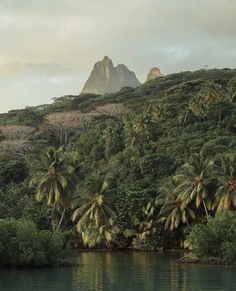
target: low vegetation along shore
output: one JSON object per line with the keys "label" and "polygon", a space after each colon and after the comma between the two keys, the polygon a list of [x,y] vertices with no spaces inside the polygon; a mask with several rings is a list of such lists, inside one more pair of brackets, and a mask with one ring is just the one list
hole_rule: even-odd
{"label": "low vegetation along shore", "polygon": [[119,249],[160,250],[184,247],[190,249],[201,262],[216,260],[233,264],[236,260],[236,154],[236,70],[204,70],[174,74],[152,80],[136,88],[124,88],[118,93],[101,95],[85,94],[77,96],[66,96],[55,99],[53,104],[11,111],[0,115],[0,265],[5,266],[36,266],[53,265],[62,257],[64,248],[72,242],[78,247]]}

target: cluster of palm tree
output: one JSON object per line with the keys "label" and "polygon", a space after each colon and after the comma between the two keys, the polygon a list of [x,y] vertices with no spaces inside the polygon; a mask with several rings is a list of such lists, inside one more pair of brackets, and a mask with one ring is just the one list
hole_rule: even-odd
{"label": "cluster of palm tree", "polygon": [[[109,204],[109,189],[108,184],[101,175],[92,176],[86,179],[86,182],[81,189],[78,171],[78,162],[75,157],[76,155],[61,148],[57,149],[49,148],[32,167],[32,178],[30,182],[31,186],[36,188],[36,197],[38,201],[45,199],[48,206],[51,210],[52,226],[53,230],[59,230],[65,223],[65,218],[68,217],[76,224],[77,231],[81,234],[84,244],[91,247],[105,243],[107,247],[111,247],[119,231],[114,222],[116,216],[115,213]],[[152,202],[148,207],[144,209],[147,219],[144,221],[134,218],[134,229],[127,229],[124,234],[127,238],[131,236],[137,237],[141,240],[155,232],[155,226],[158,221],[165,221],[165,231],[172,231],[182,226],[189,225],[194,222],[199,222],[209,215],[214,215],[216,211],[225,210],[232,210],[236,209],[236,157],[231,154],[225,155],[215,161],[206,159],[200,154],[194,154],[191,158],[189,162],[184,164],[167,185],[161,189],[164,198],[159,213],[158,220],[154,220],[154,208]],[[158,197],[160,203],[162,199]]]}
{"label": "cluster of palm tree", "polygon": [[188,225],[194,221],[198,221],[205,216],[214,215],[216,211],[225,210],[234,210],[236,207],[236,170],[235,163],[236,159],[234,155],[230,154],[223,156],[217,161],[206,159],[200,154],[194,154],[189,163],[185,163],[177,174],[173,178],[171,185],[162,191],[167,193],[164,204],[160,211],[160,215],[165,221],[165,229],[172,231],[182,225]]}
{"label": "cluster of palm tree", "polygon": [[230,111],[232,107],[229,104],[234,102],[236,94],[235,91],[235,81],[233,80],[229,81],[228,86],[228,90],[224,92],[224,88],[219,84],[211,80],[208,80],[202,84],[198,93],[198,94],[189,100],[188,107],[184,110],[184,114],[180,120],[185,123],[189,121],[192,115],[193,116],[200,120],[203,120],[207,118],[207,116],[212,116],[212,112],[214,112],[214,115],[217,114],[220,122],[221,122],[221,116],[223,107],[225,112],[228,106]]}
{"label": "cluster of palm tree", "polygon": [[[32,178],[30,182],[31,187],[35,187],[36,191],[36,197],[39,202],[46,198],[48,207],[51,209],[52,227],[55,230],[60,230],[66,215],[72,213],[72,220],[76,223],[77,231],[81,234],[85,244],[91,247],[100,244],[104,241],[109,248],[118,230],[113,224],[113,219],[115,215],[114,211],[110,208],[106,201],[105,193],[108,189],[108,185],[100,175],[91,177],[87,181],[85,191],[81,192],[77,190],[78,187],[79,177],[77,173],[78,167],[73,157],[77,155],[65,152],[62,148],[56,149],[50,147],[32,167]],[[60,213],[60,218],[55,224],[55,212]]]}

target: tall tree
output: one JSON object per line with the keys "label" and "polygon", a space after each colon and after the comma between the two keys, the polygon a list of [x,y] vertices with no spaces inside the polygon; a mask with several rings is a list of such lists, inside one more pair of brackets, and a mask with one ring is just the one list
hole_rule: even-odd
{"label": "tall tree", "polygon": [[32,167],[32,178],[30,184],[36,186],[36,197],[38,201],[41,201],[45,196],[47,200],[47,205],[52,208],[52,219],[55,208],[62,212],[61,214],[61,218],[57,227],[59,229],[64,218],[66,210],[69,209],[73,195],[72,189],[74,185],[74,178],[75,168],[72,162],[66,158],[62,150],[61,149],[49,148],[41,157]]}
{"label": "tall tree", "polygon": [[102,242],[103,239],[109,248],[112,240],[116,232],[116,228],[114,228],[112,219],[115,217],[115,213],[109,205],[106,200],[105,194],[108,189],[108,185],[106,181],[104,181],[102,177],[98,176],[90,176],[86,184],[84,193],[82,193],[74,203],[74,212],[72,217],[73,221],[77,222],[76,226],[78,232],[82,234],[83,242],[91,247]]}
{"label": "tall tree", "polygon": [[[165,228],[166,232],[168,230],[172,231],[178,228],[181,224],[184,225],[189,225],[191,221],[195,220],[196,216],[194,211],[190,205],[186,205],[179,201],[178,196],[175,192],[176,184],[174,180],[170,181],[172,182],[164,186],[160,189],[164,195],[165,197],[163,205],[161,208],[159,213],[160,221],[165,221]],[[159,200],[163,200],[161,199],[159,198]]]}
{"label": "tall tree", "polygon": [[188,205],[193,201],[198,209],[202,205],[203,205],[206,215],[208,215],[208,210],[210,210],[212,205],[211,204],[211,200],[209,196],[208,189],[207,187],[211,179],[209,173],[209,172],[213,165],[213,162],[203,158],[201,154],[194,154],[191,158],[190,162],[183,165],[180,173],[174,176],[174,180],[176,181],[178,185],[174,191],[178,195],[177,202],[181,202],[181,207],[184,208]]}
{"label": "tall tree", "polygon": [[230,154],[223,156],[221,159],[221,165],[219,166],[215,165],[215,173],[218,180],[219,186],[216,192],[214,204],[213,203],[213,208],[217,207],[217,210],[234,210],[236,207],[236,168],[235,164],[236,160],[235,156],[231,154]]}
{"label": "tall tree", "polygon": [[222,86],[219,84],[211,80],[208,80],[202,84],[199,93],[199,97],[206,101],[208,103],[212,103],[218,101],[223,98]]}

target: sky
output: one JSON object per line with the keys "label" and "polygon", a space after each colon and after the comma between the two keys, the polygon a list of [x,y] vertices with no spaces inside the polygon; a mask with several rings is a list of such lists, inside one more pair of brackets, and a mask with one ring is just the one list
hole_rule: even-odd
{"label": "sky", "polygon": [[114,64],[123,63],[131,70],[135,72],[140,82],[144,81],[150,68],[156,66],[165,74],[188,70],[202,69],[206,65],[210,68],[236,68],[236,0],[0,0],[0,112],[51,102],[52,98],[70,94],[79,94],[92,69],[94,63],[107,55],[113,60]]}

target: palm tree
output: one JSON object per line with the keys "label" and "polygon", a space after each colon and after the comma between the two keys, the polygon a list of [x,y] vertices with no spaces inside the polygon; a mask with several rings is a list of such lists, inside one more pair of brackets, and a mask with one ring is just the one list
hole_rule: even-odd
{"label": "palm tree", "polygon": [[165,228],[166,232],[168,230],[173,231],[173,230],[178,228],[181,224],[185,224],[189,225],[191,220],[195,220],[196,216],[193,210],[190,206],[186,206],[185,208],[182,207],[180,202],[178,202],[175,198],[177,197],[173,197],[173,201],[168,203],[164,204],[160,212],[160,215],[164,215],[165,217]]}
{"label": "palm tree", "polygon": [[177,202],[181,202],[181,207],[183,210],[187,206],[193,201],[198,209],[202,203],[203,204],[206,215],[208,215],[208,210],[211,209],[211,201],[209,197],[207,187],[210,181],[209,171],[213,165],[213,162],[203,158],[201,154],[194,154],[191,159],[190,163],[187,163],[182,166],[182,171],[178,174],[174,176],[174,180],[176,181],[178,185],[173,192],[177,195]]}
{"label": "palm tree", "polygon": [[222,97],[222,86],[219,84],[218,84],[211,80],[207,80],[209,81],[204,82],[200,89],[199,96],[201,98],[207,102],[208,103],[213,103],[220,100]]}
{"label": "palm tree", "polygon": [[150,201],[145,208],[144,206],[142,210],[144,217],[145,215],[145,220],[140,220],[137,216],[133,217],[133,226],[135,226],[131,229],[126,229],[124,232],[124,236],[127,238],[131,237],[135,237],[139,239],[140,241],[145,240],[148,236],[153,235],[156,231],[155,225],[155,221],[153,219],[153,215],[155,210],[155,206],[153,205],[153,201]]}
{"label": "palm tree", "polygon": [[145,120],[151,120],[157,122],[159,122],[163,120],[165,116],[165,112],[164,108],[160,106],[160,105],[155,102],[151,101],[148,105],[143,111],[143,117],[147,119]]}
{"label": "palm tree", "polygon": [[89,225],[83,233],[82,235],[83,241],[85,245],[91,248],[97,245],[101,244],[102,241],[105,241],[107,247],[110,248],[112,247],[112,243],[119,232],[119,230],[115,225],[114,227],[113,222],[111,219],[108,224],[100,227],[99,228],[95,225],[93,223]]}
{"label": "palm tree", "polygon": [[204,119],[206,117],[207,107],[206,103],[201,100],[202,99],[196,99],[198,100],[193,100],[190,102],[189,103],[189,108],[194,115],[201,119]]}
{"label": "palm tree", "polygon": [[55,209],[62,210],[61,218],[58,224],[57,229],[59,229],[64,218],[66,210],[70,207],[73,192],[71,188],[72,188],[75,169],[73,164],[65,157],[61,149],[57,150],[54,148],[49,148],[41,157],[32,167],[32,173],[33,177],[30,182],[31,185],[36,185],[37,189],[36,196],[36,200],[41,201],[45,196],[47,200],[47,204],[52,210],[52,217]]}
{"label": "palm tree", "polygon": [[235,162],[236,160],[234,155],[230,154],[228,154],[221,158],[221,166],[219,166],[215,165],[215,173],[219,183],[219,186],[216,192],[215,199],[213,206],[213,208],[217,207],[217,210],[231,210],[235,209],[236,205],[236,171]]}
{"label": "palm tree", "polygon": [[236,81],[234,80],[230,80],[227,85],[228,89],[227,93],[226,94],[227,99],[232,102],[235,101],[236,95]]}
{"label": "palm tree", "polygon": [[166,197],[163,205],[161,208],[159,213],[160,221],[165,221],[165,228],[166,232],[168,230],[172,231],[178,228],[181,224],[185,224],[189,225],[191,220],[195,220],[196,216],[193,210],[190,206],[191,205],[185,205],[179,201],[178,196],[175,192],[176,184],[174,180],[173,180],[164,187],[160,189],[162,192]]}
{"label": "palm tree", "polygon": [[103,239],[108,247],[111,247],[110,243],[113,239],[112,235],[116,233],[117,229],[113,225],[113,218],[115,217],[115,213],[109,205],[106,200],[105,195],[108,189],[108,183],[99,176],[91,176],[88,180],[85,186],[86,187],[85,191],[74,203],[73,208],[75,209],[72,218],[73,221],[77,221],[77,231],[82,234],[82,237],[85,244],[90,246],[94,246],[101,242]]}

